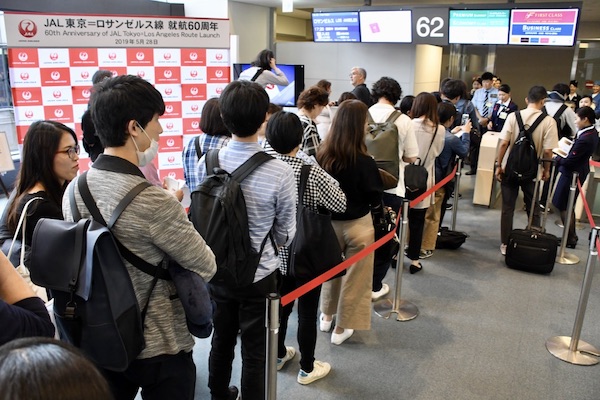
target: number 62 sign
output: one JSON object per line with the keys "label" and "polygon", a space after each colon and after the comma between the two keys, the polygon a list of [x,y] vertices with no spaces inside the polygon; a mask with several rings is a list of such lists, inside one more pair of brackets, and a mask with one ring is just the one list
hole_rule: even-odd
{"label": "number 62 sign", "polygon": [[412,43],[417,44],[446,45],[448,44],[448,20],[449,8],[412,8],[413,34],[413,38]]}

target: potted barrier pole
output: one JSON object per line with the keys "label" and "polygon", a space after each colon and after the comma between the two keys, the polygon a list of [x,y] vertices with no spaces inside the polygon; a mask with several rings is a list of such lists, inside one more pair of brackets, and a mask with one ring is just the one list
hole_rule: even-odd
{"label": "potted barrier pole", "polygon": [[406,244],[406,236],[408,224],[408,217],[409,201],[405,199],[403,202],[402,212],[399,224],[400,228],[400,247],[398,252],[397,261],[395,283],[395,291],[393,301],[389,299],[384,299],[375,303],[374,308],[375,313],[382,318],[389,319],[392,314],[396,314],[396,321],[408,321],[417,317],[418,313],[418,308],[412,303],[401,299],[401,290],[404,255],[404,248]]}
{"label": "potted barrier pole", "polygon": [[594,271],[595,261],[598,255],[598,250],[596,245],[596,241],[600,227],[594,227],[592,231],[588,257],[579,301],[577,309],[575,321],[571,337],[565,336],[558,336],[550,338],[546,342],[546,348],[551,354],[560,359],[567,362],[578,365],[594,365],[600,363],[600,351],[590,344],[580,340],[580,336],[589,296]]}

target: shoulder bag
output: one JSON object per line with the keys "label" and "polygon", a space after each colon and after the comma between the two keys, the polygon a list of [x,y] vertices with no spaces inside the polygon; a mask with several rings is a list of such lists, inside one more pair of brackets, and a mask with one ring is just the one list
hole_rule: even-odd
{"label": "shoulder bag", "polygon": [[[25,246],[26,223],[27,210],[30,204],[37,200],[43,200],[43,197],[36,197],[29,200],[24,206],[10,247],[7,254],[7,257],[10,261],[13,250],[20,251],[20,257],[18,265],[16,265],[16,269],[22,277],[34,291],[37,296],[41,298],[44,302],[48,301],[47,293],[45,288],[36,285],[31,281],[29,269],[25,265],[24,261],[25,257],[25,252],[26,244]],[[18,237],[21,232],[21,238],[19,241]]]}
{"label": "shoulder bag", "polygon": [[417,198],[427,191],[428,172],[424,165],[430,150],[437,134],[437,127],[434,128],[433,136],[424,160],[418,158],[416,162],[405,166],[404,175],[404,181],[406,190],[405,193],[405,198],[409,200],[413,200]]}
{"label": "shoulder bag", "polygon": [[[304,205],[303,201],[311,166],[303,164],[302,168],[298,193],[297,224],[296,234],[289,248],[289,272],[298,282],[306,282],[328,271],[343,261],[342,251],[331,223],[331,213],[326,210],[317,212]],[[340,277],[345,274],[344,270],[334,278]]]}

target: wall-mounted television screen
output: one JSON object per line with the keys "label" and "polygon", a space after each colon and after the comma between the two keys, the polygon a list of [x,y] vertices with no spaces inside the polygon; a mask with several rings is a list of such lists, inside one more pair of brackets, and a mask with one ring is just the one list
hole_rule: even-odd
{"label": "wall-mounted television screen", "polygon": [[498,10],[450,10],[449,15],[449,44],[507,44],[508,40],[510,13],[510,9]]}
{"label": "wall-mounted television screen", "polygon": [[509,44],[514,45],[547,46],[573,46],[575,41],[579,10],[576,8],[568,9],[513,9],[511,13]]}
{"label": "wall-mounted television screen", "polygon": [[312,13],[313,38],[315,42],[360,42],[360,38],[359,19],[358,12],[354,11],[352,12],[320,12]]}
{"label": "wall-mounted television screen", "polygon": [[[304,89],[304,65],[277,64],[277,66],[285,75],[289,83],[288,86],[268,84],[265,89],[270,98],[270,102],[283,107],[295,107],[299,95]],[[234,79],[236,80],[240,77],[241,72],[251,67],[251,64],[238,64],[233,64]]]}
{"label": "wall-mounted television screen", "polygon": [[407,10],[390,10],[388,11],[363,11],[359,12],[360,26],[361,42],[380,43],[412,43],[412,30],[411,11]]}

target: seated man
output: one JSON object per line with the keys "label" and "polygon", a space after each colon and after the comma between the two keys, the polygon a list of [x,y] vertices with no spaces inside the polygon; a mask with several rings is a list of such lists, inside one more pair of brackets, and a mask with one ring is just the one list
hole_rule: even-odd
{"label": "seated man", "polygon": [[[151,162],[158,152],[158,140],[162,130],[159,118],[166,109],[161,94],[147,81],[137,76],[124,75],[105,80],[96,86],[91,98],[90,110],[96,131],[105,146],[104,153],[99,156],[87,174],[89,189],[104,219],[108,221],[121,199],[133,188],[146,179],[139,168]],[[148,303],[144,326],[145,348],[134,362],[123,372],[102,370],[116,399],[134,399],[141,386],[143,398],[163,398],[194,399],[196,370],[192,355],[194,340],[186,325],[186,317],[181,302],[173,297],[176,292],[172,281],[159,279],[152,290],[153,276],[142,272],[124,259],[141,310]],[[128,250],[152,265],[162,265],[168,256],[186,269],[199,275],[208,282],[216,272],[215,256],[189,220],[176,198],[160,187],[152,186],[142,191],[123,212],[111,230],[114,235]],[[76,179],[69,184],[75,186],[76,203],[83,219],[90,216],[79,192]],[[73,220],[69,198],[69,188],[65,192],[63,215],[68,222]]]}

